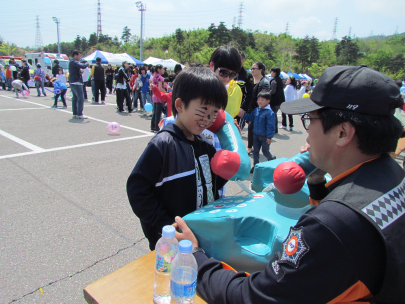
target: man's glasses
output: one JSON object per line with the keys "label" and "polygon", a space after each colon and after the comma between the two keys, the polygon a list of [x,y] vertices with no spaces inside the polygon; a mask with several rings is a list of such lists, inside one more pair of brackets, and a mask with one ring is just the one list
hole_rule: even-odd
{"label": "man's glasses", "polygon": [[301,118],[302,123],[306,131],[307,129],[308,131],[308,128],[310,124],[311,120],[316,119],[322,119],[318,117],[315,117],[311,118],[307,112],[306,114],[302,115]]}
{"label": "man's glasses", "polygon": [[218,68],[219,73],[219,77],[220,76],[224,78],[229,77],[231,79],[235,79],[238,75],[238,73],[232,72],[229,71],[229,70],[222,68]]}

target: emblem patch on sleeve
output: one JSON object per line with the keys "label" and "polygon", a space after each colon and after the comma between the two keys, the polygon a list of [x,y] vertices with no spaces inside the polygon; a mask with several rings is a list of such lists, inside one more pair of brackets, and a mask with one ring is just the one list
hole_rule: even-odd
{"label": "emblem patch on sleeve", "polygon": [[286,239],[283,243],[281,256],[278,263],[286,263],[290,265],[295,268],[298,268],[301,259],[310,249],[304,239],[303,232],[303,227],[297,228],[291,227],[289,234]]}

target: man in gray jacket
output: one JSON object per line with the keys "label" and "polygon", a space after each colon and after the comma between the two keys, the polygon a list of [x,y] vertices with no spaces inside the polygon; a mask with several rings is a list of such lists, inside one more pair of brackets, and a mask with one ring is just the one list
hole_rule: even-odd
{"label": "man in gray jacket", "polygon": [[70,59],[69,66],[69,78],[70,86],[72,93],[72,104],[73,118],[82,119],[88,118],[83,115],[84,100],[83,87],[83,80],[81,75],[83,71],[82,69],[87,68],[89,64],[87,63],[80,63],[81,56],[81,52],[75,49],[72,54],[72,58]]}

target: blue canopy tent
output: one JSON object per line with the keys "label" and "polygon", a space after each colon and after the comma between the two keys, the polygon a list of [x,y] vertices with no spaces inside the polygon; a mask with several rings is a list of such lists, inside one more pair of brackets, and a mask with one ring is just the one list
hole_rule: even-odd
{"label": "blue canopy tent", "polygon": [[296,79],[302,80],[305,79],[306,81],[306,78],[301,76],[296,73],[289,72],[288,74],[287,72],[288,75],[294,77]]}

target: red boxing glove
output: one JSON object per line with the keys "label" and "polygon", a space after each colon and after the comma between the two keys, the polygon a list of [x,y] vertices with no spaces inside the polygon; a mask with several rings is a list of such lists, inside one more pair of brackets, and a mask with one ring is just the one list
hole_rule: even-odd
{"label": "red boxing glove", "polygon": [[280,193],[287,194],[293,194],[299,191],[303,186],[305,182],[306,177],[303,169],[296,163],[292,161],[288,161],[283,163],[282,163],[277,166],[274,171],[273,177],[273,181],[276,188]]}
{"label": "red boxing glove", "polygon": [[211,161],[211,167],[213,172],[217,175],[227,180],[231,178],[238,172],[241,162],[239,154],[236,152],[225,150],[217,151]]}
{"label": "red boxing glove", "polygon": [[214,133],[219,130],[219,129],[224,123],[226,118],[226,114],[225,114],[224,110],[221,109],[218,113],[215,122],[208,128],[207,129],[212,132]]}

